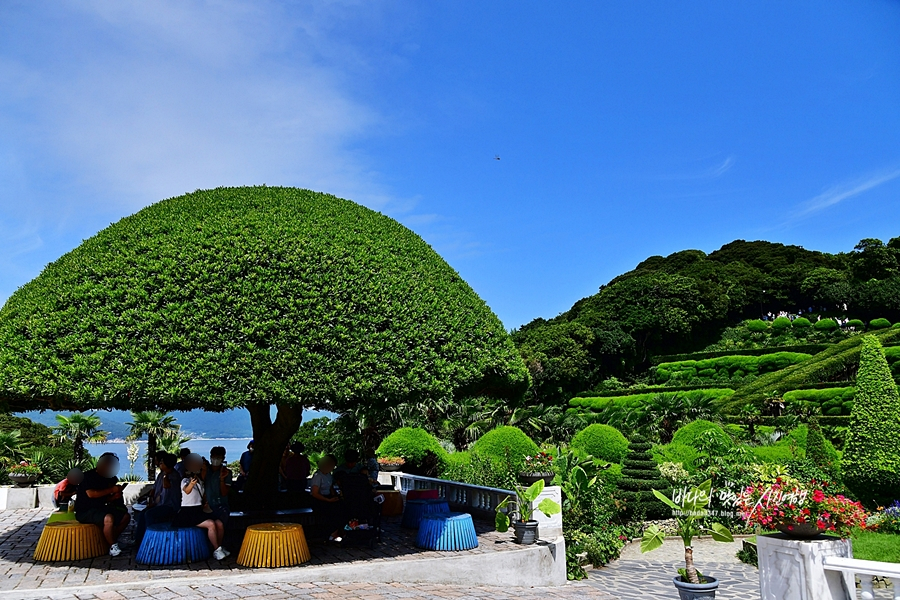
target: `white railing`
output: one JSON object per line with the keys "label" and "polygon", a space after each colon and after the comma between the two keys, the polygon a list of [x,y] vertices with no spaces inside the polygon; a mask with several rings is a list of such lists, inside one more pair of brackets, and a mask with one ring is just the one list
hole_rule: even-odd
{"label": "white railing", "polygon": [[507,497],[515,498],[515,493],[510,490],[480,486],[453,481],[407,474],[399,472],[383,473],[390,476],[393,487],[403,493],[418,489],[437,489],[439,497],[446,500],[450,507],[492,518],[498,505]]}
{"label": "white railing", "polygon": [[892,580],[894,600],[900,600],[900,564],[829,556],[824,558],[823,566],[825,570],[836,571],[842,574],[846,589],[850,591],[851,598],[855,598],[856,582],[856,576],[860,577],[861,600],[875,600],[872,576],[887,577]]}

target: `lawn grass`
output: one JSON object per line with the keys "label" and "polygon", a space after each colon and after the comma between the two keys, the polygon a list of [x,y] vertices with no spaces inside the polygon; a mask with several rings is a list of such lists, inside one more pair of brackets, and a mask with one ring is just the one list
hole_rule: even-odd
{"label": "lawn grass", "polygon": [[852,535],[853,557],[859,559],[896,563],[900,563],[900,535],[864,530],[857,530]]}

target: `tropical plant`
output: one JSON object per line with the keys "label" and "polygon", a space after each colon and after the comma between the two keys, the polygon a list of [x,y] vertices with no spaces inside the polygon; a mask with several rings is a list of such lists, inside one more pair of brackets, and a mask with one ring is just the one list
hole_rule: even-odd
{"label": "tropical plant", "polygon": [[17,430],[12,431],[0,431],[0,462],[15,462],[25,454],[29,445],[26,441],[22,439],[21,432]]}
{"label": "tropical plant", "polygon": [[60,442],[71,441],[73,445],[73,452],[75,460],[80,461],[84,458],[84,443],[101,443],[106,441],[109,433],[100,429],[102,423],[99,417],[94,413],[88,415],[81,413],[73,413],[68,415],[57,414],[55,418],[58,424],[54,429],[55,434]]}
{"label": "tropical plant", "polygon": [[179,425],[174,430],[157,438],[157,449],[177,456],[181,448],[185,445],[190,442],[192,438],[188,435],[182,434]]}
{"label": "tropical plant", "polygon": [[38,277],[15,291],[0,312],[0,398],[11,410],[124,408],[136,411],[246,408],[250,413],[256,444],[248,489],[263,503],[274,497],[280,454],[301,423],[304,407],[344,413],[358,407],[381,408],[431,398],[448,402],[471,395],[515,399],[528,389],[528,371],[500,320],[462,278],[420,237],[396,221],[353,202],[306,190],[260,186],[199,191],[157,203],[113,224],[49,265]]}
{"label": "tropical plant", "polygon": [[558,503],[549,498],[544,498],[535,508],[533,504],[544,490],[545,484],[543,480],[539,480],[527,487],[518,485],[515,488],[515,501],[509,495],[497,505],[495,523],[497,531],[502,533],[507,532],[512,521],[509,514],[513,515],[514,520],[525,523],[533,520],[534,510],[540,511],[547,517],[560,513],[562,509]]}
{"label": "tropical plant", "polygon": [[[677,570],[684,581],[700,585],[703,575],[697,571],[694,564],[692,543],[693,537],[706,533],[710,534],[713,540],[720,542],[733,542],[732,533],[724,526],[715,522],[708,527],[702,525],[707,516],[707,507],[711,498],[711,481],[707,480],[698,486],[691,488],[683,497],[680,505],[657,490],[652,490],[655,497],[672,509],[677,527],[677,535],[682,538],[684,548],[685,568]],[[661,547],[666,535],[657,525],[652,524],[644,532],[641,543],[641,552],[646,553]]]}
{"label": "tropical plant", "polygon": [[158,438],[174,436],[179,429],[174,416],[160,411],[140,411],[131,413],[132,421],[125,424],[129,427],[128,441],[133,441],[147,435],[147,471],[149,480],[153,482],[156,478],[156,467],[155,458],[158,448]]}
{"label": "tropical plant", "polygon": [[882,505],[893,500],[900,486],[900,398],[879,341],[874,336],[864,336],[853,408],[844,451],[842,469],[844,482],[865,504],[873,506]]}

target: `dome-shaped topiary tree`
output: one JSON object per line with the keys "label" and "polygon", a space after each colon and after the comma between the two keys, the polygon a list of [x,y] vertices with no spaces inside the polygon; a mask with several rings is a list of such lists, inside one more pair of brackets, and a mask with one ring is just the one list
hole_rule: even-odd
{"label": "dome-shaped topiary tree", "polygon": [[[429,469],[434,467],[440,470],[446,463],[448,459],[448,454],[441,446],[437,439],[425,430],[420,428],[405,427],[395,431],[387,436],[381,443],[375,453],[380,457],[402,457],[413,469]],[[437,461],[438,465],[425,465],[430,458],[429,453]]]}
{"label": "dome-shaped topiary tree", "polygon": [[539,452],[539,446],[532,440],[519,428],[512,426],[500,426],[486,433],[477,440],[472,447],[472,452],[488,459],[495,460],[504,459],[508,456],[515,465],[523,464],[526,456],[533,456]]}
{"label": "dome-shaped topiary tree", "polygon": [[596,458],[613,463],[621,463],[628,451],[629,442],[619,430],[606,424],[592,424],[576,434],[571,441],[571,446],[582,450]]}
{"label": "dome-shaped topiary tree", "polygon": [[[349,201],[306,190],[262,186],[201,191],[159,202],[115,223],[46,267],[38,277],[15,292],[0,311],[0,402],[8,410],[117,408],[131,410],[224,410],[243,406],[249,410],[257,444],[248,489],[267,494],[275,489],[280,454],[299,425],[303,407],[337,411],[427,400],[444,402],[469,396],[519,397],[527,387],[528,373],[499,319],[448,264],[417,235],[394,220]],[[277,417],[272,421],[270,406],[277,406]]]}

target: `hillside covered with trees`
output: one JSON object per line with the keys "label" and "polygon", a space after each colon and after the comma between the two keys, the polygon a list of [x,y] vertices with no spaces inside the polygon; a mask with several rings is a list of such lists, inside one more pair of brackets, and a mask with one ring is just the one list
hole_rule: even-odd
{"label": "hillside covered with trees", "polygon": [[650,371],[655,356],[719,349],[801,345],[810,341],[839,341],[842,332],[824,333],[811,326],[809,332],[785,331],[783,336],[759,336],[758,340],[741,340],[747,331],[735,330],[744,320],[773,319],[780,314],[858,320],[860,326],[878,317],[900,322],[900,236],[886,243],[877,239],[864,239],[850,251],[832,254],[763,241],[734,241],[709,254],[696,250],[684,250],[665,257],[652,256],[600,288],[597,294],[579,300],[569,310],[550,320],[538,318],[511,333],[530,371],[532,383],[526,404],[564,405],[574,394],[604,386],[604,382],[652,383]]}

